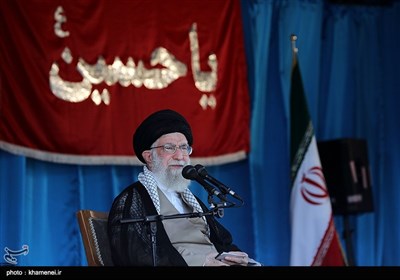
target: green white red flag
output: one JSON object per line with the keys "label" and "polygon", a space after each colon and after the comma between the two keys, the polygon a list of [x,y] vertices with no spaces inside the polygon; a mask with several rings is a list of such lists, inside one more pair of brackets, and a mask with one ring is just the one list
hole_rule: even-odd
{"label": "green white red flag", "polygon": [[290,202],[291,243],[290,266],[340,266],[345,265],[345,261],[341,248],[334,223],[330,199],[322,169],[312,122],[309,114],[303,86],[301,74],[297,58],[297,49],[294,47],[294,56],[292,70],[290,96],[291,130],[291,178],[292,186]]}

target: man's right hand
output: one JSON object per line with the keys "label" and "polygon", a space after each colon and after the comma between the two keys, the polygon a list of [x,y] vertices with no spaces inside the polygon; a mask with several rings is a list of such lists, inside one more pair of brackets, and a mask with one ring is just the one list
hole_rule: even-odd
{"label": "man's right hand", "polygon": [[217,253],[211,253],[207,255],[204,263],[203,266],[229,266],[229,265],[223,262],[216,259],[214,258],[219,254]]}

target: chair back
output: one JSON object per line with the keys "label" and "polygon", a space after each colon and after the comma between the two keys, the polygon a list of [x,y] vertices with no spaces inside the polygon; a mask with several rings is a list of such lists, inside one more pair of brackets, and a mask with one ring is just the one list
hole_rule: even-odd
{"label": "chair back", "polygon": [[76,213],[79,224],[81,235],[87,258],[88,266],[111,266],[113,265],[111,256],[111,252],[108,235],[107,229],[108,217],[108,212],[103,212],[91,210],[80,210]]}

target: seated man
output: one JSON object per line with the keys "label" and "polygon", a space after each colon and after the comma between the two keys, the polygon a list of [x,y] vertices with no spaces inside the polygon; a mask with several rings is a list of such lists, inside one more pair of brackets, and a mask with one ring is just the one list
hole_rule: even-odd
{"label": "seated man", "polygon": [[[191,127],[183,116],[173,110],[162,110],[152,114],[143,121],[136,130],[133,137],[133,146],[136,155],[145,165],[138,177],[138,181],[125,188],[115,199],[109,212],[108,229],[113,261],[115,265],[124,266],[150,266],[154,265],[159,266],[213,266],[248,265],[249,259],[247,254],[240,251],[238,247],[232,243],[232,237],[229,231],[220,224],[211,214],[193,218],[163,219],[156,219],[155,243],[151,240],[150,223],[136,220],[146,217],[161,215],[165,216],[183,213],[203,213],[208,211],[206,205],[192,194],[188,187],[190,182],[182,176],[182,171],[185,166],[190,164],[190,157],[193,141]],[[229,252],[234,251],[232,255],[220,260],[215,259],[219,252]],[[135,219],[136,222],[121,223],[121,219]]]}

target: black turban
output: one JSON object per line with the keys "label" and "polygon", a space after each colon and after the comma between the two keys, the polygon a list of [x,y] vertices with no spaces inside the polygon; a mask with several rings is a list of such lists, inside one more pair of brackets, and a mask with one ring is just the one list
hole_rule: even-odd
{"label": "black turban", "polygon": [[133,136],[133,147],[136,155],[141,162],[146,163],[142,156],[142,152],[150,149],[151,145],[160,137],[165,134],[179,132],[185,135],[189,145],[192,146],[193,140],[191,128],[189,124],[184,117],[180,114],[170,109],[165,110],[157,111],[146,118],[139,126],[136,130]]}

